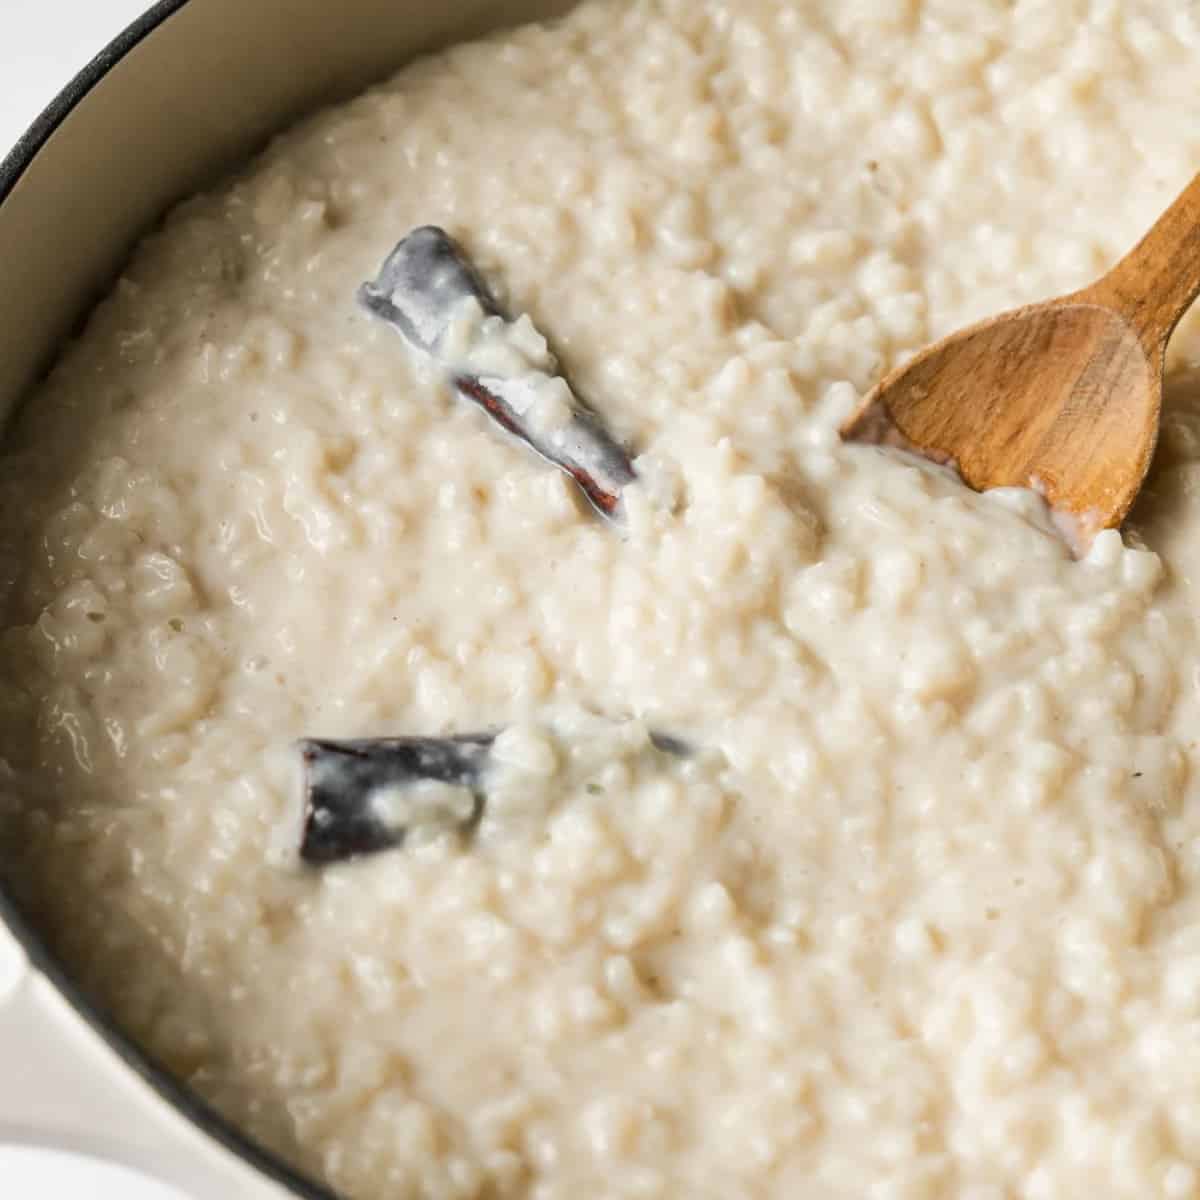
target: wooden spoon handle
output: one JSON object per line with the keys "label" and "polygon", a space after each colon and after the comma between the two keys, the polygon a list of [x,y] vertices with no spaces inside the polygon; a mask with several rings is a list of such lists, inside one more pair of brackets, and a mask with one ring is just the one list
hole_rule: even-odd
{"label": "wooden spoon handle", "polygon": [[1079,299],[1117,309],[1135,328],[1148,351],[1161,352],[1176,325],[1200,292],[1200,178],[1198,174],[1133,249],[1096,283],[1077,295]]}

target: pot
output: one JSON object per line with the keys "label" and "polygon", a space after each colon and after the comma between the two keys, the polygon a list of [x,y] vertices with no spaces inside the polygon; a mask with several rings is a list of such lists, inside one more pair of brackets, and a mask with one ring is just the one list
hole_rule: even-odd
{"label": "pot", "polygon": [[[272,133],[316,106],[350,96],[425,50],[523,20],[552,16],[570,6],[569,0],[460,0],[442,5],[419,0],[282,0],[162,0],[117,38],[67,85],[0,164],[0,256],[10,285],[0,293],[0,422],[4,422],[116,273],[135,240],[171,205],[253,153]],[[126,1198],[260,1200],[292,1196],[333,1200],[332,1194],[244,1136],[134,1045],[80,989],[0,882],[0,1178],[35,1179],[38,1195],[64,1194],[82,1155],[89,1179]]]}

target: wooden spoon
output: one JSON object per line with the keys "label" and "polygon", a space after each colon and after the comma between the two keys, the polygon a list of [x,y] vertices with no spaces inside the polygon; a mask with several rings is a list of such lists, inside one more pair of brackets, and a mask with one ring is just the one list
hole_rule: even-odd
{"label": "wooden spoon", "polygon": [[841,429],[843,439],[900,446],[957,468],[965,484],[976,490],[1010,486],[1034,488],[1043,495],[1076,553],[1084,552],[1097,530],[1120,526],[1143,482],[1157,437],[1166,344],[1177,323],[1200,291],[1200,178],[1199,174],[1130,253],[1095,284],[1063,297],[1017,309],[966,328],[927,348],[879,382]]}

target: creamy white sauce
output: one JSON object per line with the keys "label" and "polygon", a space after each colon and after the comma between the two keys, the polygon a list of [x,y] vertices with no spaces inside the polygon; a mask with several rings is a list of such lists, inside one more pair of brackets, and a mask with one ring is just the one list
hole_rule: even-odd
{"label": "creamy white sauce", "polygon": [[376,789],[370,797],[368,806],[371,814],[387,828],[399,831],[417,827],[458,828],[470,819],[475,805],[473,793],[465,786],[426,779],[402,786],[392,785]]}
{"label": "creamy white sauce", "polygon": [[566,380],[557,373],[557,365],[545,339],[526,314],[511,322],[498,315],[485,315],[476,299],[468,297],[459,305],[447,333],[437,349],[436,359],[449,374],[464,374],[485,380],[495,377],[505,379],[505,397],[529,431],[553,449],[565,444],[566,430],[575,415],[577,403]]}
{"label": "creamy white sauce", "polygon": [[[634,0],[584,6],[561,24],[454,49],[283,136],[238,178],[178,208],[144,244],[13,429],[0,470],[0,861],[75,972],[171,1068],[258,1136],[355,1198],[837,1200],[1194,1196],[1200,1188],[1200,852],[1195,565],[1200,559],[1200,410],[1194,314],[1177,331],[1156,472],[1125,536],[1103,532],[1076,563],[1027,497],[980,497],[895,455],[840,444],[836,428],[888,365],[968,320],[1084,284],[1129,247],[1200,163],[1200,19],[1193,5],[1146,0],[1051,4]],[[551,378],[537,329],[560,351],[565,378],[639,454],[622,536],[587,514],[575,486],[445,390],[442,369],[357,308],[353,295],[404,231],[429,222],[448,228],[527,324],[468,328],[463,355],[514,353]],[[279,829],[297,823],[296,738],[450,733],[504,727],[487,809],[473,837],[434,836],[350,866],[305,871],[280,851]],[[656,752],[649,729],[685,737],[693,755]]]}

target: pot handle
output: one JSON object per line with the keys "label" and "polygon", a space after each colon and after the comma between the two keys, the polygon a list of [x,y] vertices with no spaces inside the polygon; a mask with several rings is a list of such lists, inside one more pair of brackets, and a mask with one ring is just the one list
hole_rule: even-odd
{"label": "pot handle", "polygon": [[294,1194],[266,1178],[164,1101],[144,1079],[137,1075],[30,962],[22,946],[0,920],[0,1149],[42,1147],[68,1151],[132,1170],[179,1190],[188,1200],[284,1200]]}

